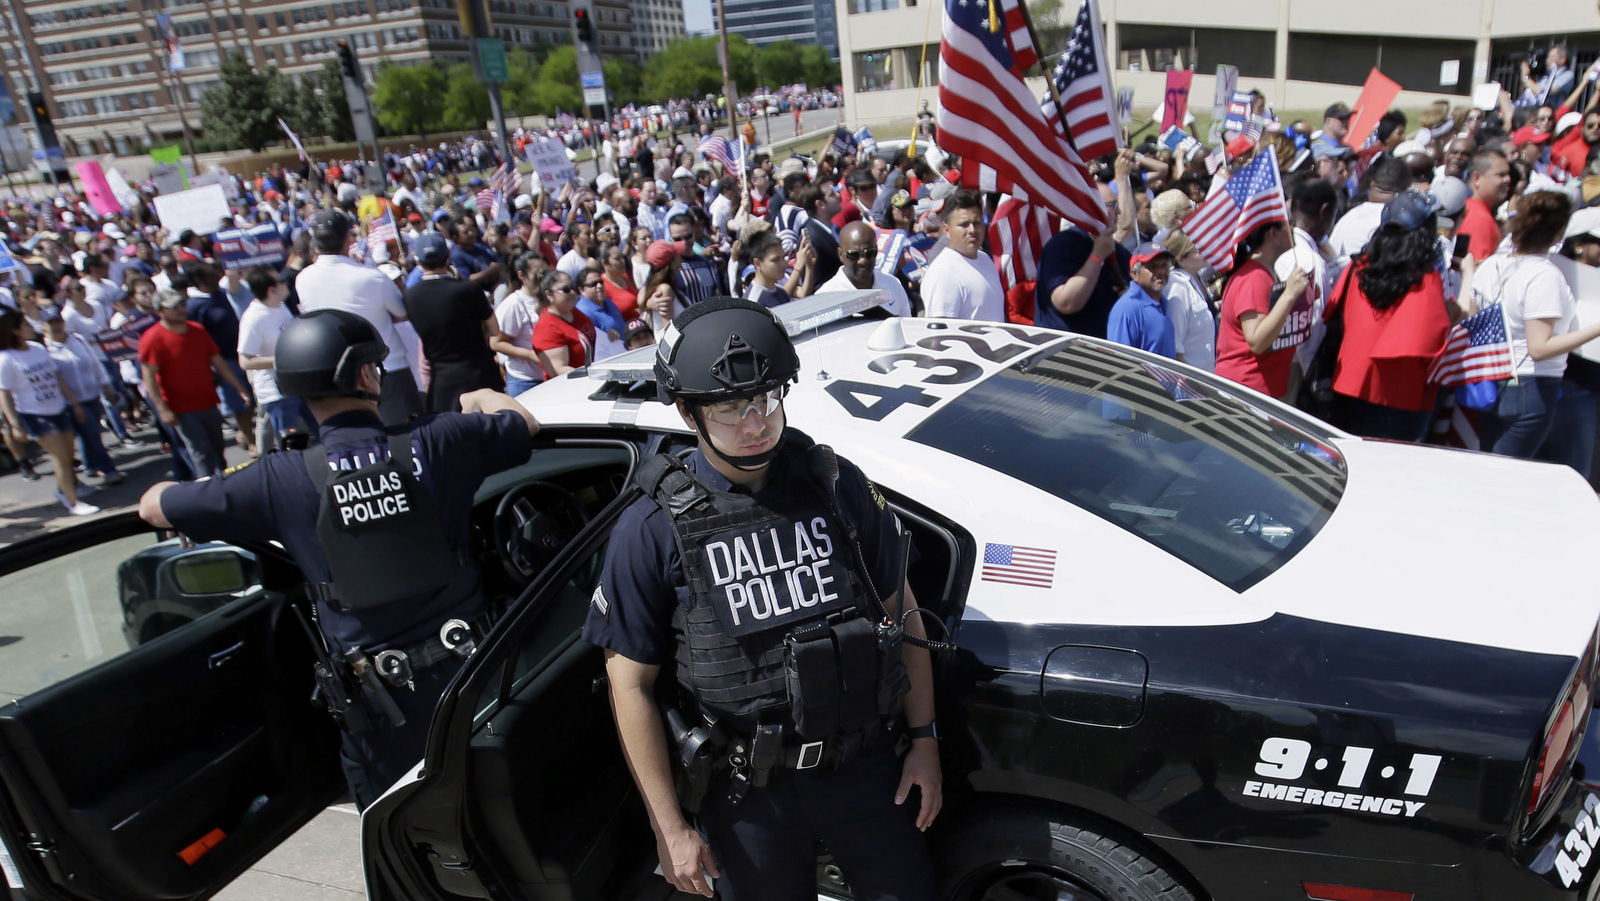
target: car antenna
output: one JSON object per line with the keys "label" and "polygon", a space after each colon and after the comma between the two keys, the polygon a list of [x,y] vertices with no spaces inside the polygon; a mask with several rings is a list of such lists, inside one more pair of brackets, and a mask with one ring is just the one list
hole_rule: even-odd
{"label": "car antenna", "polygon": [[819,370],[815,378],[822,381],[829,380],[831,377],[826,369],[820,339],[820,333],[821,323],[819,322],[814,328],[814,342],[816,343],[819,360]]}

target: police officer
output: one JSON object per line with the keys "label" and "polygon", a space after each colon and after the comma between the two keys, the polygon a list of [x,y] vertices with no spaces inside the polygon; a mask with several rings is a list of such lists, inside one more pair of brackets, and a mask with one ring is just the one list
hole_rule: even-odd
{"label": "police officer", "polygon": [[[902,562],[907,551],[897,520],[858,469],[786,424],[783,398],[800,365],[786,330],[769,310],[748,301],[720,298],[692,306],[677,318],[658,345],[655,369],[660,400],[673,404],[698,437],[698,447],[683,460],[663,455],[641,465],[637,480],[645,495],[618,520],[584,630],[585,639],[606,649],[608,680],[623,748],[655,829],[662,873],[680,891],[712,896],[712,882],[723,900],[815,898],[814,832],[832,852],[858,899],[932,899],[934,880],[923,836],[942,803],[930,658],[900,636],[923,638]],[[658,706],[655,682],[664,664],[678,683]],[[684,810],[696,815],[699,831],[689,825]]]}
{"label": "police officer", "polygon": [[377,412],[386,347],[373,326],[360,316],[340,310],[318,310],[286,324],[275,347],[275,373],[282,394],[305,398],[320,427],[321,443],[297,452],[274,452],[201,482],[155,484],[141,498],[139,515],[158,528],[176,528],[195,540],[279,541],[304,573],[324,647],[318,649],[317,690],[344,730],[342,758],[353,799],[363,809],[422,758],[431,714],[446,684],[492,623],[479,569],[470,556],[469,520],[475,492],[486,477],[527,461],[538,422],[511,397],[486,389],[462,395],[462,412],[424,416],[408,426],[384,427]]}

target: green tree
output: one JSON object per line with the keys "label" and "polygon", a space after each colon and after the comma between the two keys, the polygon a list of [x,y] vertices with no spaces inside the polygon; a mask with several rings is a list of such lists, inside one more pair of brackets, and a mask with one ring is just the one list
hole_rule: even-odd
{"label": "green tree", "polygon": [[379,64],[371,98],[379,121],[389,133],[399,135],[420,134],[426,142],[427,133],[442,131],[442,105],[440,101],[447,88],[446,72],[431,60],[415,65],[399,65],[384,61]]}
{"label": "green tree", "polygon": [[219,71],[219,84],[205,92],[200,102],[202,123],[209,142],[216,146],[258,151],[281,135],[276,119],[278,114],[269,97],[268,76],[257,72],[241,53],[232,53],[224,60]]}
{"label": "green tree", "polygon": [[455,63],[446,72],[447,85],[441,101],[443,123],[447,129],[456,130],[482,129],[492,113],[487,88],[474,77],[471,65],[467,63]]}
{"label": "green tree", "polygon": [[615,59],[606,59],[603,64],[603,70],[607,87],[611,94],[614,108],[637,102],[640,98],[641,77],[642,71],[634,62]]}
{"label": "green tree", "polygon": [[801,45],[791,39],[762,46],[756,51],[756,61],[759,71],[758,76],[762,83],[770,89],[806,80],[806,69]]}
{"label": "green tree", "polygon": [[508,80],[502,88],[502,95],[508,117],[514,113],[526,115],[535,113],[536,91],[542,61],[521,47],[508,51]]}
{"label": "green tree", "polygon": [[314,93],[320,114],[322,132],[336,142],[352,141],[356,137],[353,120],[344,86],[342,72],[337,62],[333,60],[326,60],[315,75],[315,91],[310,91],[310,81],[302,82],[302,90]]}
{"label": "green tree", "polygon": [[[674,98],[695,97],[722,93],[722,77],[717,50],[717,39],[707,36],[677,39],[648,60],[644,70],[640,94],[646,101],[663,101]],[[734,34],[730,39],[730,67],[737,91],[748,92],[756,85],[753,48],[745,38]]]}
{"label": "green tree", "polygon": [[554,115],[558,110],[577,113],[581,105],[576,55],[575,50],[570,44],[556,48],[548,55],[540,69],[532,103],[530,107],[534,112],[544,115]]}
{"label": "green tree", "polygon": [[[800,50],[804,76],[798,80],[806,84],[812,89],[838,86],[842,80],[840,63],[829,58],[826,51],[818,45],[803,45]],[[937,48],[930,55],[931,59],[937,60]]]}

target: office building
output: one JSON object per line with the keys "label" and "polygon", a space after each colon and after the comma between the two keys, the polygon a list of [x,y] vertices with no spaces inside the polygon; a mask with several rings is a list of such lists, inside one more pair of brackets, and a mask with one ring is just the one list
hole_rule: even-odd
{"label": "office building", "polygon": [[[1116,85],[1135,88],[1135,107],[1146,111],[1161,103],[1167,68],[1195,68],[1190,108],[1211,110],[1218,64],[1237,66],[1240,90],[1259,89],[1278,110],[1306,113],[1339,101],[1353,104],[1371,69],[1377,67],[1403,87],[1397,106],[1415,109],[1438,97],[1466,105],[1474,85],[1491,80],[1514,86],[1520,56],[1558,42],[1569,45],[1575,66],[1587,65],[1600,53],[1600,35],[1593,2],[1582,0],[1414,0],[1404,3],[1363,0],[1329,3],[1312,0],[1239,0],[1227,3],[1194,3],[1187,0],[1101,0],[1100,7]],[[913,0],[836,0],[846,120],[859,124],[906,121],[915,116],[918,94],[937,110],[938,47],[943,7],[931,10]],[[1063,15],[1073,15],[1078,5],[1068,1]],[[1040,49],[1046,56],[1061,49],[1046,46]]]}
{"label": "office building", "polygon": [[635,45],[645,58],[665,48],[670,41],[686,36],[686,30],[683,0],[634,0],[633,17]]}
{"label": "office building", "polygon": [[[726,24],[729,35],[741,35],[757,46],[787,40],[822,46],[833,60],[839,58],[838,18],[833,0],[726,0]],[[715,22],[721,0],[712,0],[712,15]]]}

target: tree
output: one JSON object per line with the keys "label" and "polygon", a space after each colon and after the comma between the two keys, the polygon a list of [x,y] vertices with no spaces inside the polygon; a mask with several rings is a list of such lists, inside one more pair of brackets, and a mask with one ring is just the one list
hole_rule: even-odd
{"label": "tree", "polygon": [[557,48],[548,55],[541,66],[530,109],[539,114],[554,115],[558,110],[576,113],[580,111],[581,101],[575,47],[566,45]]}
{"label": "tree", "polygon": [[[675,40],[649,59],[645,67],[640,93],[646,101],[663,101],[674,98],[696,97],[722,93],[722,77],[715,37],[702,36]],[[748,91],[755,86],[753,48],[745,38],[734,34],[730,39],[730,66],[737,90]]]}
{"label": "tree", "polygon": [[310,80],[302,83],[302,90],[315,95],[323,132],[336,142],[355,140],[355,130],[339,64],[334,60],[326,60],[315,75],[315,91],[312,90]]}
{"label": "tree", "polygon": [[[841,67],[839,63],[829,58],[826,51],[822,47],[815,45],[802,45],[800,52],[803,65],[804,77],[799,80],[812,89],[838,86],[842,81]],[[929,58],[937,61],[938,54],[936,46],[930,52]]]}
{"label": "tree", "polygon": [[617,59],[606,59],[602,65],[607,88],[611,94],[613,107],[618,107],[637,102],[640,98],[641,71],[637,64]]}
{"label": "tree", "polygon": [[492,113],[487,88],[474,77],[471,65],[467,63],[455,63],[446,72],[446,88],[440,102],[442,106],[442,118],[445,128],[453,130],[469,130],[482,129]]}
{"label": "tree", "polygon": [[791,40],[784,40],[760,47],[755,55],[759,71],[759,78],[767,88],[775,89],[781,86],[806,81],[806,70],[801,45]]}
{"label": "tree", "polygon": [[259,151],[282,134],[276,120],[279,111],[273,107],[268,88],[268,76],[255,71],[250,62],[240,53],[232,53],[220,65],[219,84],[205,92],[200,102],[202,123],[209,142],[216,146]]}
{"label": "tree", "polygon": [[399,65],[385,61],[380,63],[376,75],[372,99],[378,121],[391,135],[420,134],[426,142],[427,133],[443,131],[441,98],[446,91],[447,81],[444,70],[431,60],[415,65]]}
{"label": "tree", "polygon": [[536,90],[542,61],[525,49],[518,46],[507,53],[508,79],[502,88],[502,96],[508,115],[536,113]]}

